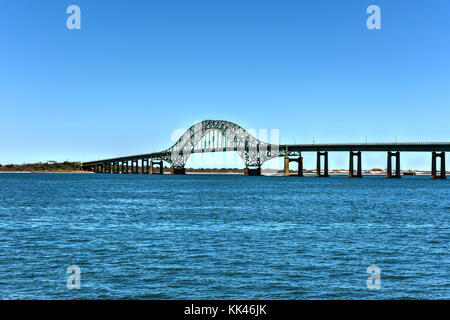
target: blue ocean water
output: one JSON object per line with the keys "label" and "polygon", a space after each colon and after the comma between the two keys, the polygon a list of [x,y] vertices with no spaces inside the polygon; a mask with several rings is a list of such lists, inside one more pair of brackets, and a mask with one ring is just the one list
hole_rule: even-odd
{"label": "blue ocean water", "polygon": [[[450,181],[432,181],[427,175],[388,180],[381,176],[352,179],[342,176],[326,178],[304,177],[246,177],[238,175],[188,175],[184,176],[83,174],[0,174],[0,299],[369,299],[405,299],[409,298],[450,299],[450,257],[449,253],[450,227]],[[368,290],[366,283],[369,274],[365,272],[370,264],[381,268],[380,290]],[[68,289],[66,283],[69,276],[66,272],[68,265],[78,265],[81,271],[81,289]]]}

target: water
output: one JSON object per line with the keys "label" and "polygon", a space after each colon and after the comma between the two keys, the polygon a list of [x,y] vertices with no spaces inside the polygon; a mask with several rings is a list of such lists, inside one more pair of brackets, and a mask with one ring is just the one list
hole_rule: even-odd
{"label": "water", "polygon": [[[384,299],[401,298],[450,299],[449,219],[450,209],[450,181],[433,181],[428,177],[419,176],[388,180],[383,177],[367,177],[352,180],[342,176],[326,178],[304,177],[246,177],[235,175],[196,175],[174,176],[55,174],[0,174],[0,299],[331,299]],[[68,265],[78,265],[81,270],[81,290],[69,290],[66,285]],[[368,265],[378,265],[381,270],[381,289],[369,290],[366,285]]]}

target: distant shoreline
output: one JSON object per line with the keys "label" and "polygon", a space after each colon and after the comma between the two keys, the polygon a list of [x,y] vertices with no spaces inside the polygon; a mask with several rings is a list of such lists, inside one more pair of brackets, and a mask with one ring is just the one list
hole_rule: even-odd
{"label": "distant shoreline", "polygon": [[[14,164],[0,165],[0,173],[62,173],[91,174],[95,172],[91,171],[83,170],[81,162],[74,162],[66,161],[62,162],[50,161],[43,163],[42,162],[36,163]],[[185,168],[186,174],[244,174],[244,168],[240,169],[235,167],[233,168]],[[278,169],[264,168],[260,170],[262,175],[271,176],[271,175],[276,176],[283,175],[284,171],[283,169]],[[381,168],[374,168],[366,170],[362,170],[362,175],[386,175],[386,170]],[[411,170],[401,170],[401,175],[431,175],[431,171],[415,170]],[[349,170],[345,169],[328,169],[328,175],[349,175]],[[303,174],[307,176],[310,175],[315,175],[316,171],[313,169],[304,169]],[[164,174],[171,174],[171,167],[164,166],[163,170]],[[290,170],[290,175],[294,176],[297,175],[297,170]],[[138,169],[141,173],[143,168],[139,165]]]}
{"label": "distant shoreline", "polygon": [[[76,170],[58,171],[44,171],[40,170],[32,171],[15,171],[1,170],[0,174],[11,173],[19,174],[40,173],[65,174],[95,174],[91,171]],[[190,169],[186,168],[186,174],[232,174],[236,175],[243,174],[243,170],[231,171],[215,171],[207,169]],[[401,171],[401,175],[431,175],[431,171],[410,170]],[[267,169],[262,169],[262,175],[273,176],[283,175],[283,170]],[[368,175],[381,176],[386,175],[386,171],[377,171],[363,170],[363,175]],[[328,173],[330,175],[347,175],[349,174],[348,170],[329,170]],[[305,170],[304,175],[307,176],[315,176],[315,171],[311,170]],[[298,173],[295,171],[291,171],[290,175],[294,176]],[[165,170],[164,174],[170,174],[171,171]]]}

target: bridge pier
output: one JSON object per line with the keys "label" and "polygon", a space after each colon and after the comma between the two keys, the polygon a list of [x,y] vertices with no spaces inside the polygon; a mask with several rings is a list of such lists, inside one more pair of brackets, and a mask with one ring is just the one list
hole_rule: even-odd
{"label": "bridge pier", "polygon": [[[431,179],[446,179],[445,157],[445,152],[443,151],[439,153],[438,153],[434,151],[432,153],[432,166]],[[439,156],[441,163],[439,176],[437,173],[437,167],[436,165],[437,159]]]}
{"label": "bridge pier", "polygon": [[[161,161],[155,161],[151,160],[150,165],[150,174],[161,174],[165,173],[163,171],[164,168],[162,159]],[[159,173],[156,169],[155,171],[154,165],[159,165]]]}
{"label": "bridge pier", "polygon": [[171,170],[171,174],[174,175],[181,175],[179,174],[184,175],[185,173],[185,168],[183,167],[173,167],[172,165]]}
{"label": "bridge pier", "polygon": [[139,169],[138,160],[131,160],[131,173],[133,174],[137,174],[139,173]]}
{"label": "bridge pier", "polygon": [[[328,170],[328,153],[327,151],[323,152],[318,151],[317,154],[317,160],[316,167],[317,165],[316,173],[316,177],[329,177]],[[324,171],[322,175],[321,171],[321,156],[325,157],[324,158]]]}
{"label": "bridge pier", "polygon": [[[362,178],[362,168],[361,155],[361,151],[356,152],[350,151],[349,170],[349,178]],[[357,158],[357,168],[356,173],[355,175],[354,168],[354,156],[358,157]]]}
{"label": "bridge pier", "polygon": [[[400,153],[399,151],[395,152],[388,151],[387,158],[387,170],[386,177],[389,178],[401,178],[400,167]],[[396,160],[395,165],[395,175],[392,175],[392,157],[395,157]]]}
{"label": "bridge pier", "polygon": [[142,174],[149,174],[149,159],[147,158],[148,159],[143,159],[141,160]]}
{"label": "bridge pier", "polygon": [[296,158],[289,158],[287,155],[284,159],[284,176],[290,176],[289,163],[293,161],[294,162],[298,162],[298,172],[296,176],[298,176],[302,177],[303,175],[303,158],[300,154],[299,158],[295,159]]}
{"label": "bridge pier", "polygon": [[256,166],[256,168],[251,168],[248,166],[247,165],[244,169],[244,176],[261,176],[261,166]]}

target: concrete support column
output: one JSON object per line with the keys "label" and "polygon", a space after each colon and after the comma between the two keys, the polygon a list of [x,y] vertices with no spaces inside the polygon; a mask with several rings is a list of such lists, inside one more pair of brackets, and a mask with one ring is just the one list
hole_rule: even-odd
{"label": "concrete support column", "polygon": [[[323,152],[318,151],[317,154],[317,163],[316,176],[319,177],[328,177],[328,153],[327,151]],[[322,175],[321,170],[321,156],[325,157],[324,158],[324,172]]]}
{"label": "concrete support column", "polygon": [[388,150],[387,157],[387,165],[386,174],[386,178],[392,178],[392,153],[389,151]]}
{"label": "concrete support column", "polygon": [[171,174],[174,175],[178,175],[180,174],[184,175],[185,173],[185,168],[183,167],[173,167],[172,165],[171,170]]}
{"label": "concrete support column", "polygon": [[[400,167],[400,152],[395,152],[388,151],[387,162],[387,170],[386,177],[389,178],[401,178]],[[392,175],[392,157],[394,157],[396,158],[395,169],[395,175]]]}
{"label": "concrete support column", "polygon": [[431,174],[431,178],[434,179],[436,178],[437,174],[436,165],[436,161],[437,155],[435,151],[433,151],[432,153],[432,157]]}
{"label": "concrete support column", "polygon": [[357,177],[362,177],[362,155],[360,150],[357,154]]}
{"label": "concrete support column", "polygon": [[354,152],[352,151],[350,151],[349,162],[349,175],[347,175],[351,178],[355,177],[354,176],[354,170],[353,166],[354,162]]}
{"label": "concrete support column", "polygon": [[446,174],[445,157],[445,152],[441,152],[441,167],[440,178],[442,179],[446,179]]}
{"label": "concrete support column", "polygon": [[290,160],[288,156],[285,156],[284,159],[284,174],[282,175],[287,176],[291,175],[290,174],[289,167]]}
{"label": "concrete support column", "polygon": [[251,168],[247,166],[244,170],[244,175],[247,176],[261,176],[261,166],[256,166],[256,168]]}
{"label": "concrete support column", "polygon": [[149,173],[148,168],[149,170],[148,159],[141,159],[141,173],[143,174],[147,174]]}
{"label": "concrete support column", "polygon": [[147,173],[145,171],[146,165],[145,163],[145,159],[141,159],[141,173],[143,174]]}
{"label": "concrete support column", "polygon": [[396,163],[395,176],[396,178],[400,178],[401,177],[400,168],[400,152],[396,152]]}
{"label": "concrete support column", "polygon": [[[362,177],[362,169],[361,152],[356,152],[350,151],[349,171],[349,177],[351,178],[358,177],[358,178]],[[354,156],[357,156],[357,167],[356,174],[355,176],[354,167]]]}
{"label": "concrete support column", "polygon": [[316,177],[320,177],[321,175],[321,154],[318,150],[317,154],[316,169]]}
{"label": "concrete support column", "polygon": [[300,155],[298,159],[298,173],[297,175],[302,177],[304,176],[303,171],[303,158],[300,153]]}
{"label": "concrete support column", "polygon": [[[152,174],[164,174],[164,168],[163,161],[155,161],[155,163],[152,159],[150,162],[149,169],[149,173]],[[176,171],[177,170],[171,170],[171,174],[175,174],[177,173],[172,173]],[[158,165],[159,165],[159,171],[158,169],[153,166]],[[183,169],[184,171],[184,168]]]}
{"label": "concrete support column", "polygon": [[[434,179],[446,179],[445,157],[445,152],[440,152],[439,154],[434,151],[432,153],[432,167],[431,178]],[[437,158],[440,158],[441,163],[439,176],[437,173],[437,168],[436,161],[437,163]]]}
{"label": "concrete support column", "polygon": [[298,164],[298,171],[297,176],[302,177],[303,175],[303,158],[300,154],[299,158],[295,159],[296,158],[289,158],[287,155],[284,159],[284,171],[283,175],[286,176],[290,176],[290,172],[289,167],[290,162],[297,162]]}

